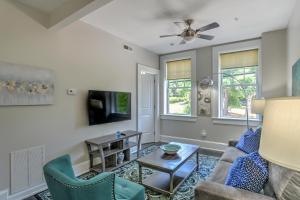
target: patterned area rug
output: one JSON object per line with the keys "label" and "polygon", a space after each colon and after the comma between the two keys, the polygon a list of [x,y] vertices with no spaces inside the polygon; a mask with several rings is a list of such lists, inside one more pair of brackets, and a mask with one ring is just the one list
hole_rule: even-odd
{"label": "patterned area rug", "polygon": [[[203,155],[200,154],[198,162],[199,162],[199,171],[194,171],[189,178],[185,180],[185,181],[180,187],[176,193],[173,199],[176,200],[194,200],[194,187],[200,182],[206,179],[215,167],[219,159],[218,157]],[[114,173],[118,176],[129,180],[134,182],[138,182],[138,165],[136,161],[134,161],[115,170]],[[146,196],[146,200],[165,200],[170,198],[147,189],[146,191],[147,195]],[[46,190],[34,196],[39,200],[52,200],[51,196],[48,190]],[[155,145],[142,150],[141,155],[147,155],[155,150],[160,147]],[[87,180],[97,175],[97,173],[93,172],[89,172],[79,177],[79,178]],[[146,168],[143,168],[143,179],[149,176],[154,173],[154,170]],[[187,162],[196,162],[196,157],[194,156]]]}

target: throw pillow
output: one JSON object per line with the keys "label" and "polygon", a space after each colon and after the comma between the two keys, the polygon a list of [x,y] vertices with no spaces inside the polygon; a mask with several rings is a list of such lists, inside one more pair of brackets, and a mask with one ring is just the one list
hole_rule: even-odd
{"label": "throw pillow", "polygon": [[258,128],[254,133],[252,129],[248,129],[241,137],[236,147],[237,148],[244,152],[248,154],[250,153],[257,152],[259,148],[261,133],[261,128]]}
{"label": "throw pillow", "polygon": [[264,186],[268,179],[268,165],[267,161],[262,158],[258,153],[259,152],[256,152],[240,157],[235,160],[229,170],[225,183],[226,185],[242,189],[258,193],[264,188]]}

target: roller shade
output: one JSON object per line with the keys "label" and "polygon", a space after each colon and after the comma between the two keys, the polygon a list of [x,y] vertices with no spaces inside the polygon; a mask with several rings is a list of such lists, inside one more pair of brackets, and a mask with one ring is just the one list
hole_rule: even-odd
{"label": "roller shade", "polygon": [[167,62],[166,70],[167,80],[171,80],[186,79],[191,79],[191,72],[192,64],[191,59],[183,59],[185,60],[180,60]]}
{"label": "roller shade", "polygon": [[236,52],[226,53],[220,55],[220,64],[221,69],[232,68],[240,67],[244,67],[257,66],[258,64],[258,49],[254,49],[252,50],[240,51]]}

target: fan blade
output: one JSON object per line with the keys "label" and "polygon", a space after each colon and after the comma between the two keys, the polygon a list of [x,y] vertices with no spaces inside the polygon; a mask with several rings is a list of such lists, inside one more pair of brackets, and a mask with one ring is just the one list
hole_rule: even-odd
{"label": "fan blade", "polygon": [[202,27],[198,29],[196,29],[196,32],[202,32],[216,28],[220,26],[217,22],[213,22],[215,23],[212,23],[203,27]]}
{"label": "fan blade", "polygon": [[185,22],[181,21],[172,22],[176,25],[179,26],[183,24],[185,24]]}
{"label": "fan blade", "polygon": [[176,36],[180,36],[180,34],[174,34],[170,35],[164,35],[160,36],[160,38],[171,37]]}
{"label": "fan blade", "polygon": [[183,40],[179,43],[179,45],[183,45],[187,43],[185,42],[187,41]]}
{"label": "fan blade", "polygon": [[181,30],[186,28],[186,26],[185,22],[175,21],[177,22],[173,22],[174,24],[175,26],[176,24],[177,29],[178,27],[181,32]]}
{"label": "fan blade", "polygon": [[198,36],[197,34],[197,37],[203,39],[210,40],[214,39],[214,36],[208,35],[199,34]]}

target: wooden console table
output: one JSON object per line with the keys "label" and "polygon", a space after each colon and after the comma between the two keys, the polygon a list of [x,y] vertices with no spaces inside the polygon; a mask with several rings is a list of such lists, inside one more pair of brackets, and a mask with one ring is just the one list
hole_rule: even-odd
{"label": "wooden console table", "polygon": [[[90,162],[90,170],[98,172],[111,171],[118,167],[120,167],[138,158],[140,153],[141,132],[140,132],[130,130],[122,132],[120,136],[113,134],[100,137],[87,140],[85,142],[87,146]],[[134,148],[132,147],[137,147],[137,158],[132,158],[130,151],[130,148]],[[117,163],[118,155],[122,151],[124,155],[123,163]],[[101,163],[94,165],[94,160],[97,156],[101,158]],[[137,137],[137,142],[132,142],[128,140],[133,137]]]}

